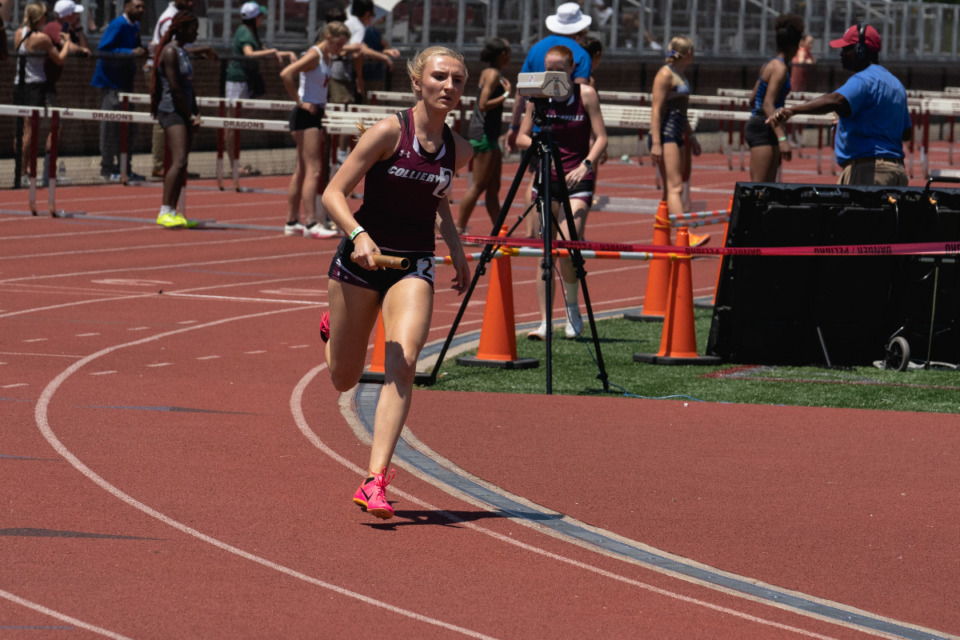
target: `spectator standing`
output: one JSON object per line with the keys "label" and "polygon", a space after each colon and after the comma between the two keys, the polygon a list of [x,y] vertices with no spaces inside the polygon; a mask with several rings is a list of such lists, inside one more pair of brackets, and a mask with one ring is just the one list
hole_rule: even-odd
{"label": "spectator standing", "polygon": [[[360,53],[355,52],[355,47],[349,46],[334,59],[332,67],[328,102],[340,104],[352,104],[363,100],[365,93],[365,86],[363,82],[363,64],[365,59],[370,60],[374,59],[382,61],[391,69],[393,59],[399,57],[399,51],[392,49],[386,49],[382,52],[375,51],[363,43],[367,28],[375,19],[375,9],[372,0],[354,0],[351,5],[350,14],[345,23],[352,34],[347,45],[360,45]],[[346,157],[349,141],[346,136],[340,136],[337,161],[342,164]]]}
{"label": "spectator standing", "polygon": [[[316,43],[295,62],[282,70],[280,77],[289,96],[297,102],[290,116],[290,130],[297,147],[297,164],[288,187],[288,214],[284,232],[288,236],[301,236],[318,239],[339,236],[338,232],[318,223],[317,200],[318,183],[320,179],[322,158],[321,151],[324,139],[322,121],[328,97],[328,87],[332,60],[349,41],[350,31],[343,23],[334,21],[327,24],[322,30]],[[306,225],[300,223],[300,211],[302,201]]]}
{"label": "spectator standing", "polygon": [[[364,60],[362,73],[365,95],[369,95],[370,92],[388,90],[387,83],[387,62],[373,58]],[[363,41],[364,45],[375,52],[381,53],[390,48],[389,42],[376,25],[387,15],[383,14],[366,28]]]}
{"label": "spectator standing", "polygon": [[[232,41],[231,52],[233,56],[226,69],[225,96],[228,100],[237,100],[257,98],[265,94],[265,86],[260,70],[260,58],[275,57],[281,69],[296,60],[296,54],[291,51],[279,50],[275,48],[264,48],[258,32],[267,8],[254,1],[243,3],[240,10],[242,23],[236,30]],[[225,146],[232,160],[233,137],[233,129],[226,129],[224,134]],[[244,168],[239,175],[248,175],[252,173],[249,168]]]}
{"label": "spectator standing", "polygon": [[[588,83],[592,73],[592,62],[589,54],[580,44],[587,35],[587,31],[592,22],[592,17],[584,14],[578,2],[567,2],[557,7],[556,12],[545,19],[545,24],[551,35],[547,36],[533,45],[528,52],[521,69],[521,73],[536,72],[543,72],[546,52],[556,45],[566,46],[573,53],[574,63],[573,80],[577,83]],[[516,140],[521,118],[525,111],[525,100],[518,96],[515,104],[507,139],[507,149],[512,152],[516,151]]]}
{"label": "spectator standing", "polygon": [[[651,158],[657,166],[663,181],[663,199],[667,204],[669,215],[676,215],[684,212],[683,194],[685,178],[690,175],[691,155],[700,156],[701,149],[687,118],[687,112],[691,90],[690,85],[684,73],[694,59],[694,48],[692,40],[684,35],[671,38],[665,65],[660,68],[654,79],[651,101],[651,120],[649,140]],[[695,246],[703,244],[709,239],[709,234],[699,235],[690,234],[690,245]],[[684,147],[689,143],[689,154]]]}
{"label": "spectator standing", "polygon": [[[90,55],[89,44],[86,36],[80,26],[80,14],[84,11],[83,7],[70,0],[58,0],[54,7],[54,19],[47,22],[44,31],[55,44],[61,42],[61,35],[65,34],[70,42],[70,53],[79,57],[86,57]],[[47,78],[46,101],[48,106],[58,106],[56,91],[56,85],[62,73],[63,65],[57,63],[48,57],[44,61],[44,70]],[[52,145],[56,143],[52,129],[47,138],[45,146],[44,165],[42,180],[43,185],[47,186],[50,173],[50,152]],[[64,122],[60,121],[58,136],[62,135]]]}
{"label": "spectator standing", "polygon": [[[592,63],[588,52],[583,48],[582,43],[592,22],[592,17],[584,14],[578,2],[567,2],[558,6],[555,13],[548,16],[545,20],[545,25],[551,34],[534,44],[528,52],[521,68],[521,73],[532,72],[543,72],[546,52],[553,47],[559,45],[565,46],[573,52],[575,65],[573,76],[574,82],[588,84],[592,73]],[[518,151],[516,141],[522,117],[525,111],[526,101],[522,96],[517,96],[515,102],[508,132],[505,140],[507,151],[511,153]],[[525,237],[536,237],[535,220],[527,215],[525,226]],[[528,209],[532,199],[532,180],[530,180],[524,195],[525,205]],[[532,177],[537,174],[538,168],[535,162],[531,161],[528,171]]]}
{"label": "spectator standing", "polygon": [[[152,71],[154,59],[161,40],[169,27],[173,18],[181,11],[193,11],[194,0],[172,0],[158,18],[151,41],[148,47],[150,56],[146,69],[148,73],[148,80],[152,82]],[[152,154],[152,177],[156,179],[163,179],[164,173],[165,140],[164,130],[157,122],[152,128],[151,150]],[[218,55],[212,47],[206,46],[199,47],[191,45],[183,46],[188,53],[201,56],[211,60],[218,60]]]}
{"label": "spectator standing", "polygon": [[750,149],[750,179],[755,182],[772,182],[776,180],[782,160],[791,161],[791,145],[784,126],[780,124],[770,125],[766,121],[776,110],[785,104],[786,96],[791,90],[791,70],[786,61],[791,59],[796,55],[804,29],[803,19],[797,14],[782,14],[775,23],[776,33],[777,55],[762,66],[753,90],[752,109],[751,116],[745,126],[745,138]]}
{"label": "spectator standing", "polygon": [[912,137],[912,125],[907,104],[907,95],[902,83],[879,63],[879,53],[882,47],[881,36],[872,26],[861,23],[849,28],[842,38],[830,42],[830,47],[840,49],[841,66],[853,74],[838,90],[798,105],[779,108],[768,120],[773,124],[782,124],[795,114],[822,114],[834,112],[839,116],[835,137],[835,157],[842,170],[837,184],[907,186],[908,180],[903,161],[903,143]]}
{"label": "spectator standing", "polygon": [[196,40],[199,26],[197,17],[191,11],[178,11],[170,21],[164,35],[158,44],[154,59],[151,87],[151,111],[163,129],[170,152],[170,166],[164,177],[162,204],[156,223],[166,228],[187,228],[196,226],[196,222],[189,220],[180,212],[176,210],[187,175],[188,155],[195,132],[200,124],[200,116],[192,81],[193,70],[189,57],[184,47]]}
{"label": "spectator standing", "polygon": [[[138,65],[136,59],[147,56],[147,51],[141,44],[139,22],[145,11],[144,0],[126,0],[123,13],[109,23],[100,40],[98,47],[99,56],[91,85],[101,89],[101,110],[118,111],[123,108],[119,95],[122,92],[132,92]],[[106,180],[115,182],[120,180],[120,123],[104,121],[100,123],[101,177]],[[142,176],[131,171],[132,153],[128,152],[126,169],[128,180],[144,180]],[[128,149],[132,149],[136,128],[131,123],[128,127]]]}
{"label": "spectator standing", "polygon": [[[47,10],[44,4],[35,2],[25,5],[21,27],[14,33],[14,47],[17,54],[16,70],[13,78],[15,104],[34,107],[46,107],[48,85],[45,69],[45,63],[48,59],[58,66],[62,65],[71,48],[70,40],[65,34],[61,34],[55,43],[44,30],[47,22]],[[25,119],[22,138],[21,172],[25,172],[29,163],[30,147],[34,136],[40,133],[33,131],[30,119]]]}
{"label": "spectator standing", "polygon": [[803,36],[796,54],[792,60],[791,70],[792,90],[799,93],[807,90],[806,84],[811,66],[817,62],[813,52],[814,37],[808,34]]}
{"label": "spectator standing", "polygon": [[[503,106],[510,93],[511,83],[500,71],[510,63],[511,47],[503,37],[489,40],[480,54],[480,60],[488,65],[478,80],[478,95],[469,124],[468,138],[474,150],[472,180],[460,203],[457,220],[458,233],[464,232],[479,196],[484,195],[485,207],[492,224],[499,218],[500,208],[499,192],[502,172],[502,154],[499,144],[502,128]],[[494,236],[499,231],[494,229]]]}
{"label": "spectator standing", "polygon": [[[573,217],[577,239],[582,239],[595,187],[594,168],[607,144],[607,135],[601,112],[598,94],[589,84],[573,83],[571,96],[561,101],[550,99],[547,116],[552,122],[553,140],[558,148]],[[565,302],[566,315],[565,336],[572,339],[580,335],[584,326],[578,304],[579,282],[570,257],[560,257],[558,261]],[[541,264],[537,287],[541,324],[527,335],[529,339],[546,340],[546,310],[552,307],[553,301],[546,298],[546,278],[553,278],[553,273],[545,273]],[[549,49],[545,57],[545,70],[573,73],[574,60],[572,51],[562,44]],[[573,238],[560,199],[556,198],[551,203],[551,211],[542,210],[542,216],[552,215],[558,221],[550,228],[553,233],[560,231],[566,239]],[[517,139],[519,147],[527,148],[532,144],[534,104],[528,103]],[[554,165],[551,169],[550,194],[560,194],[559,176]],[[535,198],[541,185],[536,185],[534,192]]]}

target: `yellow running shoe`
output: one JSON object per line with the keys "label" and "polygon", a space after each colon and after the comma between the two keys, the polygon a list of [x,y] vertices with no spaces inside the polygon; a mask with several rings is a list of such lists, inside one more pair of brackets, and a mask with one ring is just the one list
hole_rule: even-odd
{"label": "yellow running shoe", "polygon": [[186,219],[181,214],[173,213],[162,213],[158,215],[157,224],[165,228],[178,228],[186,225]]}
{"label": "yellow running shoe", "polygon": [[180,213],[161,213],[157,219],[157,224],[166,228],[194,228],[198,226],[198,221],[194,220],[188,219]]}

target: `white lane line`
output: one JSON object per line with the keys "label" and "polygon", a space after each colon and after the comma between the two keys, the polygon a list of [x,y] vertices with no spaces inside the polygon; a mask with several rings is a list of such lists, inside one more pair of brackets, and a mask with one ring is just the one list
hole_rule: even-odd
{"label": "white lane line", "polygon": [[[531,545],[464,520],[440,508],[401,490],[391,487],[391,492],[411,502],[421,508],[438,514],[461,526],[541,556],[676,600],[716,611],[763,625],[769,626],[820,640],[837,640],[832,637],[766,619],[684,595],[658,587]],[[311,381],[326,367],[325,363],[309,371],[296,386],[291,396],[290,403],[291,412],[300,431],[312,444],[326,455],[361,477],[366,475],[367,471],[345,458],[326,445],[309,426],[302,408],[302,402],[305,390]],[[465,496],[458,497],[466,502],[485,509],[487,505],[479,504]],[[341,402],[341,409],[352,412],[349,399]],[[524,524],[523,520],[514,520],[520,524]],[[347,392],[344,396],[349,396],[351,392]],[[416,470],[408,469],[414,474]]]}
{"label": "white lane line", "polygon": [[[161,264],[139,267],[125,267],[64,273],[57,273],[19,277],[0,280],[0,284],[29,282],[33,283],[40,280],[99,275],[113,273],[131,274],[137,272],[161,272],[176,269],[184,270],[193,268],[227,264],[238,264],[265,261],[282,260],[286,261],[301,258],[315,259],[319,257],[326,257],[328,252],[307,251],[309,252],[258,256],[236,259],[237,258],[186,263]],[[281,278],[276,281],[302,281],[304,277],[294,278]],[[263,282],[242,283],[262,286]],[[333,256],[333,251],[329,251],[329,255]]]}
{"label": "white lane line", "polygon": [[262,242],[273,237],[273,235],[265,236],[250,237],[216,242],[209,241],[181,243],[169,243],[94,249],[15,255],[0,256],[0,260],[11,260],[45,258],[95,254],[102,254],[132,251],[141,251],[159,249],[168,250],[183,247],[219,245],[240,242],[248,242],[253,241]]}
{"label": "white lane line", "polygon": [[164,367],[171,366],[174,364],[170,362],[162,362],[160,363],[154,363],[148,364],[145,366],[152,368],[159,368]]}
{"label": "white lane line", "polygon": [[0,388],[7,389],[9,389],[29,386],[29,383],[14,383],[12,384],[4,385]]}
{"label": "white lane line", "polygon": [[319,304],[315,301],[261,298],[230,296],[224,296],[208,294],[194,294],[174,292],[164,294],[173,297],[177,297],[203,299],[220,300],[235,302],[281,303],[284,304],[293,304],[314,305]]}
{"label": "white lane line", "polygon": [[17,596],[12,593],[0,589],[0,597],[4,598],[17,604],[73,625],[109,638],[117,640],[131,640],[127,637],[119,634],[85,622],[78,619]]}
{"label": "white lane line", "polygon": [[266,353],[268,352],[265,350],[255,350],[251,351],[243,352],[247,355],[254,355]]}
{"label": "white lane line", "polygon": [[105,370],[103,371],[93,372],[89,375],[101,376],[104,375],[108,375],[117,373],[117,371],[115,370]]}
{"label": "white lane line", "polygon": [[269,311],[223,319],[175,330],[127,343],[111,346],[94,353],[71,365],[52,380],[42,392],[35,408],[35,420],[39,430],[54,450],[92,482],[121,501],[171,527],[229,553],[302,581],[359,601],[426,624],[432,625],[470,637],[488,640],[490,636],[405,609],[305,574],[214,538],[176,520],[137,500],[110,483],[91,469],[78,458],[58,439],[49,422],[48,413],[52,398],[67,379],[88,363],[120,349],[141,345],[198,329],[204,329],[229,323],[259,318],[282,313],[303,311],[299,308]]}
{"label": "white lane line", "polygon": [[64,354],[51,354],[27,352],[0,352],[0,355],[9,356],[41,357],[64,358],[71,358],[76,359],[85,357],[80,355]]}
{"label": "white lane line", "polygon": [[209,360],[218,359],[222,357],[219,355],[207,355],[209,356],[203,356],[195,358],[198,360]]}
{"label": "white lane line", "polygon": [[22,342],[27,343],[34,343],[46,341],[49,339],[47,338],[34,338],[32,339],[26,339],[22,340]]}
{"label": "white lane line", "polygon": [[75,334],[75,337],[83,338],[84,337],[92,337],[101,335],[100,333],[94,332],[89,332],[91,333],[87,333]]}

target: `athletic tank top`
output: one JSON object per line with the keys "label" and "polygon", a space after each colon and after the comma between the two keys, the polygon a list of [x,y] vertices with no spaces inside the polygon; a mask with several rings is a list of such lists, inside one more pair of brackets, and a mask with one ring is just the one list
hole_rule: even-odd
{"label": "athletic tank top", "polygon": [[669,65],[667,66],[673,77],[673,85],[667,94],[661,125],[661,135],[662,141],[667,139],[676,140],[681,140],[687,128],[687,112],[691,90],[688,80]]}
{"label": "athletic tank top", "polygon": [[17,51],[20,56],[15,67],[14,84],[19,84],[19,78],[20,64],[25,64],[25,84],[46,83],[47,78],[44,68],[44,61],[47,56],[33,55],[29,55],[30,53],[26,47],[26,43],[33,31],[27,30],[22,39]]}
{"label": "athletic tank top", "polygon": [[[482,86],[478,92],[478,99],[474,105],[468,131],[468,139],[480,142],[485,134],[494,144],[502,131],[502,124],[503,104],[487,111],[481,111],[479,107],[479,96],[482,91]],[[503,85],[498,81],[493,88],[490,98],[494,100],[506,92]]]}
{"label": "athletic tank top", "polygon": [[[758,85],[752,111],[752,115],[760,115],[766,117],[763,106],[768,84],[761,78]],[[780,92],[774,101],[774,108],[780,108],[784,106],[786,97],[791,90],[791,82],[790,67],[787,65],[787,72],[785,80]],[[783,58],[773,58],[784,62]]]}
{"label": "athletic tank top", "polygon": [[456,166],[455,145],[452,132],[446,124],[443,130],[443,145],[434,153],[427,153],[416,139],[412,108],[396,114],[401,126],[400,140],[396,150],[388,159],[375,163],[366,174],[363,203],[354,216],[380,248],[396,252],[433,252],[435,248],[435,226],[438,203],[448,195]]}
{"label": "athletic tank top", "polygon": [[327,104],[328,96],[328,88],[330,76],[330,65],[325,62],[323,53],[319,45],[312,47],[319,55],[319,60],[316,69],[299,73],[299,87],[298,94],[300,101],[315,104],[322,108]]}
{"label": "athletic tank top", "polygon": [[[563,170],[566,174],[577,168],[588,155],[590,147],[590,138],[592,130],[590,118],[585,109],[581,96],[581,84],[576,83],[572,84],[572,93],[565,101],[558,103],[551,99],[547,113],[552,127],[553,138],[558,145]],[[594,176],[592,171],[585,174],[583,180],[593,180]],[[553,181],[558,179],[553,166],[551,173]]]}
{"label": "athletic tank top", "polygon": [[[193,105],[194,93],[192,84],[193,70],[188,53],[181,47],[175,47],[177,55],[177,66],[178,83],[188,105]],[[157,73],[161,88],[161,96],[157,106],[157,112],[174,113],[176,110],[169,83],[164,70],[162,61]]]}

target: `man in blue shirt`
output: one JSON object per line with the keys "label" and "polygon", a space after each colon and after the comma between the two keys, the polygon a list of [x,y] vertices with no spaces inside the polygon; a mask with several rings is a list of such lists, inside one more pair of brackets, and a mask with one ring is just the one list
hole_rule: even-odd
{"label": "man in blue shirt", "polygon": [[[122,106],[119,96],[120,92],[132,92],[138,65],[137,59],[147,56],[147,51],[141,44],[139,22],[145,11],[144,0],[126,0],[123,13],[109,24],[99,42],[98,50],[100,55],[90,86],[101,88],[101,110],[120,111]],[[120,181],[119,155],[120,151],[120,123],[103,121],[100,125],[101,177],[109,181]],[[128,125],[127,177],[132,180],[144,180],[143,176],[133,173],[130,168],[132,142],[134,129],[133,125]]]}
{"label": "man in blue shirt", "polygon": [[[573,76],[575,82],[588,84],[592,71],[592,61],[589,54],[578,41],[585,37],[592,20],[589,15],[585,15],[578,2],[567,2],[559,6],[554,14],[547,17],[545,23],[551,34],[534,44],[528,52],[520,73],[545,72],[544,60],[547,51],[558,45],[565,46],[573,52],[575,66]],[[507,146],[510,151],[516,151],[516,137],[525,106],[525,100],[518,96],[516,100],[509,132],[507,136]]]}
{"label": "man in blue shirt", "polygon": [[906,92],[901,82],[878,63],[878,55],[881,48],[881,37],[871,25],[859,24],[849,28],[842,38],[830,42],[831,47],[841,49],[841,60],[843,68],[854,73],[846,83],[834,92],[802,104],[777,110],[767,122],[782,123],[795,114],[821,114],[836,112],[839,116],[835,139],[835,158],[843,168],[837,184],[905,186],[909,183],[903,163],[903,141],[909,140],[912,134],[912,126],[907,104]]}

